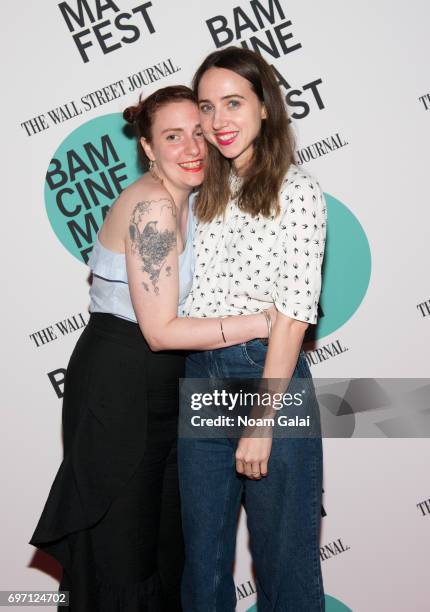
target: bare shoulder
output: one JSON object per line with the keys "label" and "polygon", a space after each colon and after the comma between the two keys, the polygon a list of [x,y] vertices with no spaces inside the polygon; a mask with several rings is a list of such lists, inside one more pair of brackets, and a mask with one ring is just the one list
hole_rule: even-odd
{"label": "bare shoulder", "polygon": [[175,207],[171,197],[169,193],[162,184],[155,181],[148,175],[145,175],[125,189],[115,203],[113,208],[116,208],[118,213],[128,220],[138,204],[140,208],[145,209],[149,212],[156,212],[158,208],[166,208]]}
{"label": "bare shoulder", "polygon": [[107,223],[118,230],[123,237],[127,234],[131,223],[136,224],[155,220],[159,221],[163,224],[176,224],[176,207],[169,193],[162,184],[155,181],[149,175],[144,175],[125,189],[113,205],[110,211]]}

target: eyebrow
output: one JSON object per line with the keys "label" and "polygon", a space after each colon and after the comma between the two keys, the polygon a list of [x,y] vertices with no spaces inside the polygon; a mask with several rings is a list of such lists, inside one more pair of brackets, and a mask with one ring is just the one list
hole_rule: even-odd
{"label": "eyebrow", "polygon": [[[171,127],[173,128],[167,128],[163,130],[162,130],[161,134],[163,134],[167,132],[182,132],[185,130],[182,128],[175,128]],[[193,129],[200,128],[201,126],[199,122],[197,125],[196,123]]]}
{"label": "eyebrow", "polygon": [[[240,98],[244,100],[245,100],[245,97],[239,94],[231,94],[222,97],[221,100],[226,100],[232,98]],[[211,101],[207,99],[206,99],[201,99],[200,98],[199,103],[207,103]]]}

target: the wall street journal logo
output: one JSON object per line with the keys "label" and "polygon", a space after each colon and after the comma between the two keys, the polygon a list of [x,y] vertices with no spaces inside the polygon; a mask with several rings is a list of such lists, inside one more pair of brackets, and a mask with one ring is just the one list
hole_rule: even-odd
{"label": "the wall street journal logo", "polygon": [[350,546],[344,543],[340,537],[338,539],[330,543],[323,545],[320,549],[320,556],[321,562],[332,558],[349,550],[350,550]]}
{"label": "the wall street journal logo", "polygon": [[425,110],[429,110],[430,108],[430,93],[426,93],[418,98],[419,102],[423,105],[422,106]]}
{"label": "the wall street journal logo", "polygon": [[30,334],[29,337],[35,347],[38,348],[68,335],[85,327],[86,323],[83,313],[79,313],[56,322],[52,325],[47,326]]}
{"label": "the wall street journal logo", "polygon": [[429,299],[417,305],[416,307],[421,315],[422,317],[426,317],[430,316],[430,299]]}
{"label": "the wall street journal logo", "polygon": [[58,7],[70,33],[82,60],[86,63],[97,57],[119,50],[125,45],[134,43],[143,37],[153,34],[155,30],[151,17],[152,2],[135,2],[133,6],[127,7],[128,10],[123,10],[117,5],[121,4],[112,0],[70,0],[59,3]]}
{"label": "the wall street journal logo", "polygon": [[256,586],[254,580],[249,580],[247,581],[236,585],[236,591],[237,601],[240,601],[246,598],[256,594]]}
{"label": "the wall street journal logo", "polygon": [[430,498],[424,500],[420,502],[416,505],[417,507],[420,511],[422,516],[430,516]]}

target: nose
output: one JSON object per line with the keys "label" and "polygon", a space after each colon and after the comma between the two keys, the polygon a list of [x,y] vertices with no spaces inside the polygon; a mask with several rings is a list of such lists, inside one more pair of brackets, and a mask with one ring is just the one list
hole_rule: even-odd
{"label": "nose", "polygon": [[186,154],[194,158],[199,156],[200,152],[200,143],[198,139],[193,136],[189,136],[186,141],[185,146],[185,154]]}
{"label": "nose", "polygon": [[227,125],[227,121],[226,119],[222,108],[215,108],[212,114],[212,127],[213,131],[218,131],[223,128]]}

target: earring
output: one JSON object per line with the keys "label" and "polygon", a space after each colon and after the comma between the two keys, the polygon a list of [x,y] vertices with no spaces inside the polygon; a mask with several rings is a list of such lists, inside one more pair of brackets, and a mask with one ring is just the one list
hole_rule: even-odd
{"label": "earring", "polygon": [[162,182],[162,180],[159,176],[156,170],[156,163],[154,160],[150,160],[149,163],[149,171],[152,177],[156,180]]}

